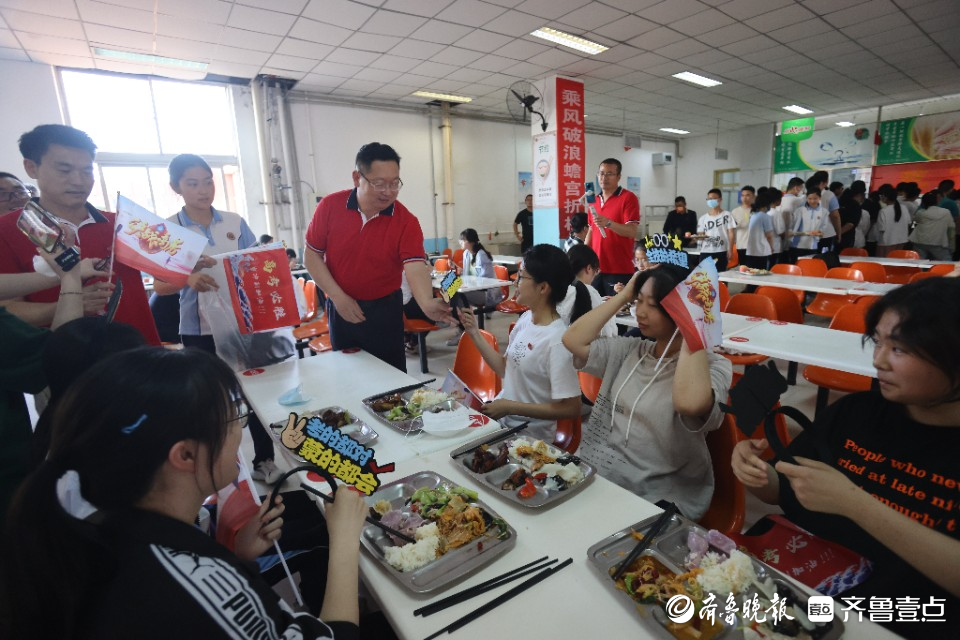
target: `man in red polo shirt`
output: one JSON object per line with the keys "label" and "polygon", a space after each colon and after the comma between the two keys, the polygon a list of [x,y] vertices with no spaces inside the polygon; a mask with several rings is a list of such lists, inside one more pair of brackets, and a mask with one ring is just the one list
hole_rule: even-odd
{"label": "man in red polo shirt", "polygon": [[[116,215],[98,210],[87,202],[94,185],[94,161],[96,146],[86,133],[68,126],[51,124],[38,127],[20,137],[19,145],[27,174],[36,181],[41,193],[39,204],[66,224],[77,229],[77,243],[84,257],[101,259],[109,257],[112,252]],[[140,331],[148,343],[160,345],[159,339],[139,271],[114,261],[112,282],[123,282],[123,291],[114,320],[132,325]],[[29,273],[34,271],[35,245],[17,228],[18,210],[0,218],[0,273]],[[35,326],[50,326],[60,294],[58,286],[1,303],[12,314]],[[114,285],[98,279],[86,283],[82,292],[85,314],[92,315],[102,314]]]}
{"label": "man in red polo shirt", "polygon": [[[634,273],[634,245],[639,230],[640,214],[638,198],[635,194],[619,186],[622,168],[621,162],[613,158],[607,158],[600,163],[597,176],[600,189],[596,204],[589,207],[597,213],[590,216],[589,244],[600,258],[600,271],[591,284],[604,296],[614,295],[614,285],[618,283],[626,284]],[[602,226],[604,234],[599,231]]]}
{"label": "man in red polo shirt", "polygon": [[430,269],[424,258],[423,234],[418,219],[396,199],[403,184],[399,177],[400,157],[390,146],[375,142],[362,146],[357,155],[353,174],[354,189],[330,194],[322,199],[307,230],[304,264],[319,287],[326,294],[331,342],[334,349],[361,348],[401,370],[407,371],[403,335],[401,274],[405,273],[414,297],[426,315],[436,321],[451,319],[449,306],[440,299],[433,297]]}

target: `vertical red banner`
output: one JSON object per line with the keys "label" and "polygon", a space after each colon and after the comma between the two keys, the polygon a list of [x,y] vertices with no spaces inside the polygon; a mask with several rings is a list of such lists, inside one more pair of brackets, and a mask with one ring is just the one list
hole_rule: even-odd
{"label": "vertical red banner", "polygon": [[586,174],[585,165],[584,87],[581,82],[557,77],[555,96],[556,129],[559,165],[558,186],[559,232],[561,240],[569,237],[569,218],[573,214],[584,210],[584,205],[580,199],[583,194]]}

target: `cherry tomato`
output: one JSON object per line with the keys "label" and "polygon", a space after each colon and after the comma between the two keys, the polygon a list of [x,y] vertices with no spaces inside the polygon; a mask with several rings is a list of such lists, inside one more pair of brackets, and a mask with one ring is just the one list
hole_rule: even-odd
{"label": "cherry tomato", "polygon": [[524,499],[533,497],[536,493],[536,487],[531,478],[529,476],[525,481],[524,485],[518,490],[517,494],[519,497]]}

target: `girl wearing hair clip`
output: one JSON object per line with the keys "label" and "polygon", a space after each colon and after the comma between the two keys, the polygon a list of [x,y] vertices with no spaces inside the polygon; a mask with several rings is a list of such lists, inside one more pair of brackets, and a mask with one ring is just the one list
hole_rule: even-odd
{"label": "girl wearing hair clip", "polygon": [[[24,481],[5,520],[5,541],[11,550],[0,567],[0,638],[118,638],[163,639],[174,637],[232,638],[278,637],[317,638],[357,638],[359,538],[368,508],[359,493],[342,489],[326,508],[330,562],[321,619],[292,611],[260,577],[256,564],[245,562],[271,545],[280,532],[282,506],[262,507],[242,560],[193,525],[204,499],[238,478],[237,453],[249,413],[235,399],[241,397],[238,382],[226,364],[204,351],[143,348],[117,354],[98,363],[71,387],[55,409],[52,444],[46,461]],[[84,498],[99,510],[97,521],[76,519],[64,510],[57,498],[57,484],[69,472],[77,473]]]}
{"label": "girl wearing hair clip", "polygon": [[[652,502],[665,499],[675,502],[684,516],[696,520],[706,512],[713,494],[713,472],[704,434],[721,426],[723,414],[717,403],[726,399],[732,378],[732,365],[723,357],[705,350],[691,352],[673,320],[659,304],[689,273],[687,269],[670,264],[661,264],[635,274],[623,290],[572,324],[563,336],[563,345],[572,353],[575,367],[603,379],[589,422],[583,428],[579,456],[597,468],[598,473]],[[629,337],[599,338],[601,327],[623,307],[635,301],[638,327],[649,340]]]}

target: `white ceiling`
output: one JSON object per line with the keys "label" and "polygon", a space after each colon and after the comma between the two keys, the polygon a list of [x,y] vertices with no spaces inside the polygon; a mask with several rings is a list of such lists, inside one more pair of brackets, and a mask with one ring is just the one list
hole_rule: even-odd
{"label": "white ceiling", "polygon": [[[960,1],[951,0],[39,0],[0,0],[0,58],[47,63],[56,66],[193,77],[197,74],[94,58],[93,46],[209,62],[207,73],[245,78],[266,74],[295,79],[298,89],[345,99],[414,104],[426,102],[409,94],[421,89],[472,96],[475,101],[457,110],[506,116],[505,88],[519,79],[533,80],[556,73],[581,79],[585,85],[588,126],[620,131],[657,133],[662,126],[685,129],[697,135],[740,127],[791,118],[781,107],[799,103],[818,114],[873,120],[876,106],[915,103],[900,110],[904,115],[960,108]],[[545,25],[609,45],[609,50],[594,57],[532,38],[528,32]],[[722,80],[724,85],[706,90],[670,77],[685,69]]]}

